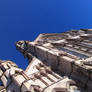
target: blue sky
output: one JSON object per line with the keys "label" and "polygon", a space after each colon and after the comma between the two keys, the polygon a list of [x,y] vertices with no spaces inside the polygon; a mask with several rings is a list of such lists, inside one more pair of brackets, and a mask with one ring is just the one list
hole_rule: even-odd
{"label": "blue sky", "polygon": [[20,67],[24,69],[26,68],[28,62],[27,61],[16,49],[15,44],[16,41],[23,40],[28,40],[32,41],[33,40],[41,33],[57,33],[64,32],[71,29],[90,28],[92,28],[92,0],[0,0],[0,59],[7,60],[7,59],[16,62],[19,66]]}

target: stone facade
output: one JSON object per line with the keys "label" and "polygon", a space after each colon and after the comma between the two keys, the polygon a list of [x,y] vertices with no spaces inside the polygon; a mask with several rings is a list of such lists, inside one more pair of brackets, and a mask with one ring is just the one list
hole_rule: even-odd
{"label": "stone facade", "polygon": [[24,70],[20,69],[16,64],[11,61],[7,60],[5,61],[1,60],[0,63],[0,77],[2,84],[1,89],[0,87],[1,92],[92,92],[92,30],[90,29],[82,29],[78,30],[72,30],[64,33],[44,34],[40,34],[37,38],[37,39],[32,42],[23,40],[16,43],[16,47],[24,56],[24,57],[28,59],[29,63],[28,67]]}

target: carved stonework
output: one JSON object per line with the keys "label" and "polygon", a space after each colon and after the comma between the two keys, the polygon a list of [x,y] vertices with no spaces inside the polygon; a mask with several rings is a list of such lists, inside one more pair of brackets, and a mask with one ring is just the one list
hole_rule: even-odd
{"label": "carved stonework", "polygon": [[26,69],[27,70],[20,69],[16,64],[11,61],[7,60],[6,61],[0,60],[0,79],[1,81],[0,92],[92,92],[92,29],[83,29],[79,30],[73,30],[66,32],[62,33],[42,34],[39,35],[36,40],[32,41],[33,42],[21,40],[16,43],[16,48],[22,53],[24,57],[28,59],[29,63],[29,64]]}

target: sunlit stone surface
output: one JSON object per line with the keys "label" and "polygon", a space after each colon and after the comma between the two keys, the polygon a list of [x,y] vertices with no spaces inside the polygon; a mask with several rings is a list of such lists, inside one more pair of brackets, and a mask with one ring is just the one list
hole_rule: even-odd
{"label": "sunlit stone surface", "polygon": [[25,58],[27,58],[29,63],[28,67],[24,70],[20,69],[16,64],[11,61],[7,60],[6,61],[0,60],[0,77],[1,81],[0,92],[92,92],[92,29],[82,29],[78,30],[73,30],[63,33],[42,34],[39,35],[36,40],[32,41],[33,42],[21,40],[16,43],[16,48],[23,54]]}

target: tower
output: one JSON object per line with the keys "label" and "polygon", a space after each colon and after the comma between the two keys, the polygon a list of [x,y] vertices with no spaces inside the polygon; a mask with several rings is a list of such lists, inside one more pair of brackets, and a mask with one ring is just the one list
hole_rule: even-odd
{"label": "tower", "polygon": [[11,61],[0,61],[0,77],[5,89],[6,89],[7,92],[92,92],[92,46],[92,30],[86,29],[82,29],[78,30],[73,30],[63,33],[42,34],[40,34],[37,38],[37,39],[32,42],[23,40],[16,43],[16,48],[22,53],[24,57],[28,59],[29,63],[28,67],[24,70],[20,69],[16,64]]}

